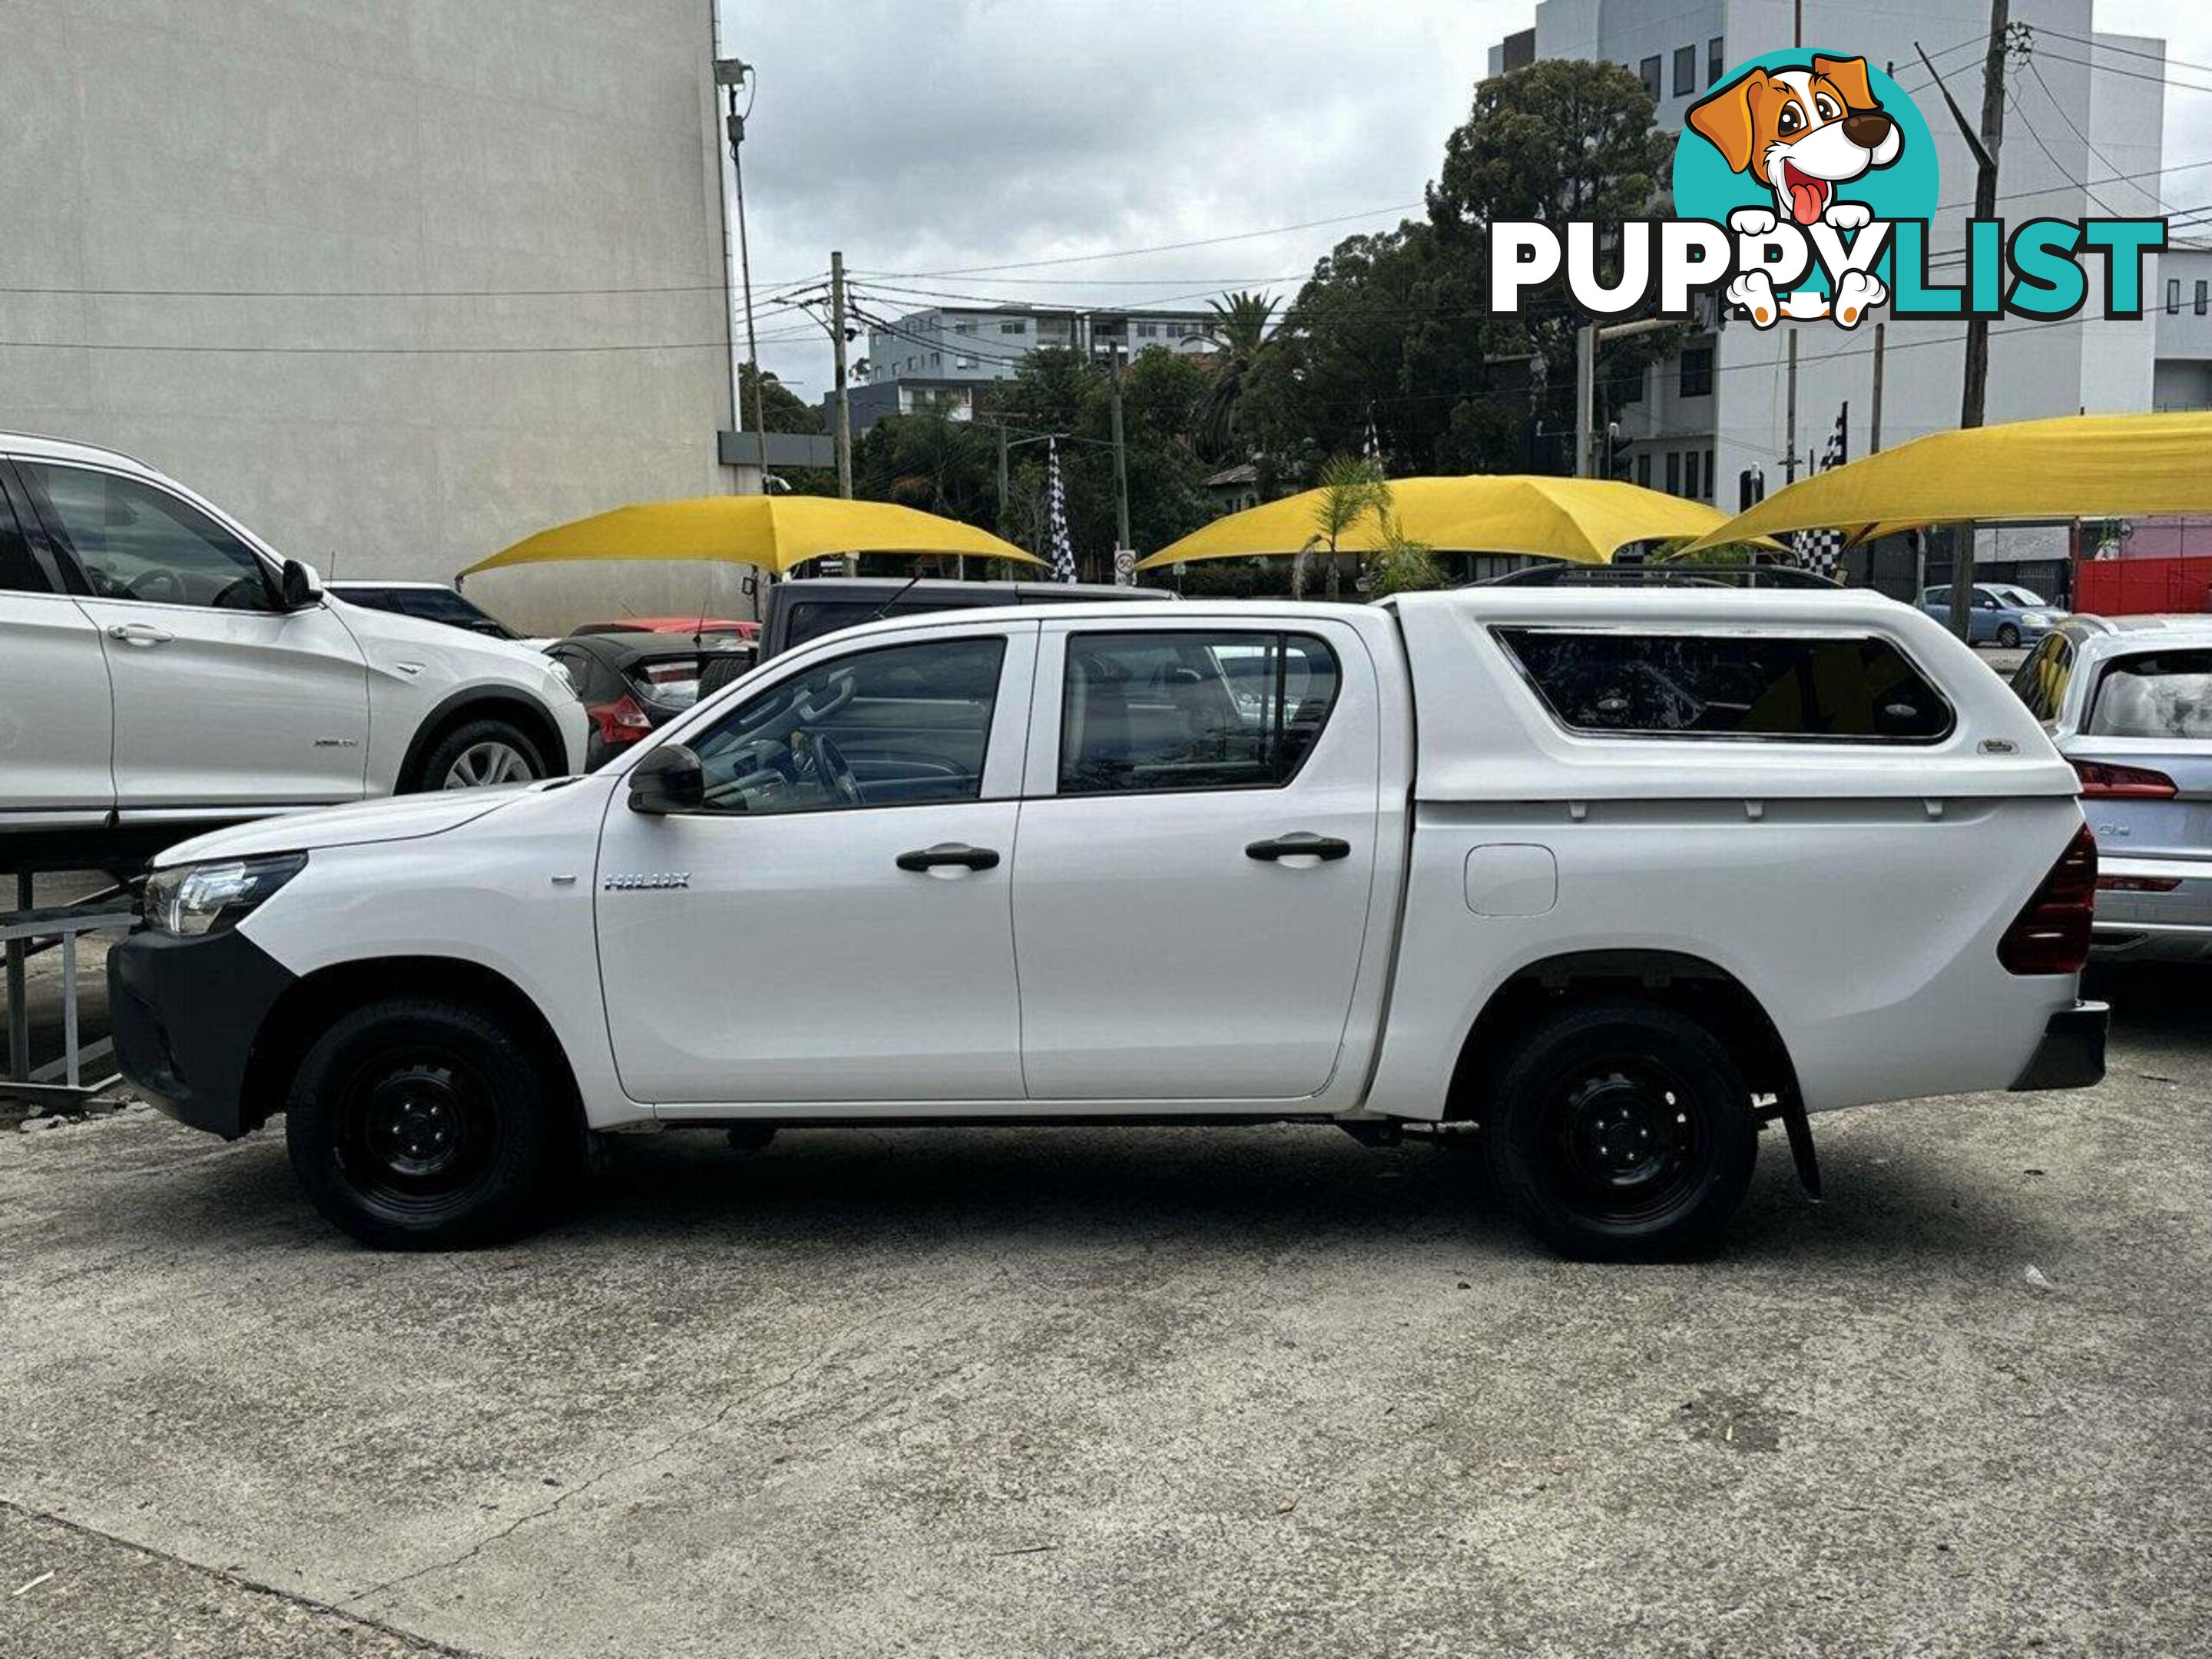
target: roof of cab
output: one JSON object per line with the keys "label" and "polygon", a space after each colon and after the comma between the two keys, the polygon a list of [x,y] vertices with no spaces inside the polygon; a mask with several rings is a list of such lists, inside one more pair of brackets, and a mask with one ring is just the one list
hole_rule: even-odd
{"label": "roof of cab", "polygon": [[165,475],[154,466],[124,452],[69,440],[25,433],[0,431],[0,453],[21,458],[94,464],[167,481]]}

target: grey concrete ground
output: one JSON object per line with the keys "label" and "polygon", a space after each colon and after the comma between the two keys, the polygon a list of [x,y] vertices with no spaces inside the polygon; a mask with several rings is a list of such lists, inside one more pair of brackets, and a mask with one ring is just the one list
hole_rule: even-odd
{"label": "grey concrete ground", "polygon": [[1630,1271],[1559,1264],[1487,1215],[1462,1156],[1417,1146],[1372,1152],[1324,1129],[795,1133],[748,1162],[703,1136],[628,1142],[592,1209],[527,1243],[465,1257],[381,1257],[351,1247],[307,1210],[271,1133],[226,1147],[146,1111],[0,1134],[0,1654],[398,1653],[410,1638],[481,1655],[2187,1654],[2212,1650],[2212,1353],[2204,1291],[2212,1266],[2212,1053],[2200,980],[2129,981],[2111,1078],[2094,1092],[1930,1102],[1844,1114],[1820,1124],[1831,1197],[1808,1204],[1772,1142],[1730,1252],[1711,1263]]}

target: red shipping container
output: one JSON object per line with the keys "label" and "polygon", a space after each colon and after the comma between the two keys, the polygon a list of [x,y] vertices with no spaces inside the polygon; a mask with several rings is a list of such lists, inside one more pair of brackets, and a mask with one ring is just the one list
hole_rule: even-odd
{"label": "red shipping container", "polygon": [[2133,558],[2078,562],[2075,568],[2074,609],[2088,614],[2113,616],[2212,612],[2212,556],[2166,558]]}

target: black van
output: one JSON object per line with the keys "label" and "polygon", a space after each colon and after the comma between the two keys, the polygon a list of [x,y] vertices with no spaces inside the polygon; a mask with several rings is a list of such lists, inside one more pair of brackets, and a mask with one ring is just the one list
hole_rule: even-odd
{"label": "black van", "polygon": [[763,661],[819,637],[868,622],[967,607],[999,607],[1018,605],[1174,599],[1177,596],[1165,589],[1092,584],[1026,581],[1001,582],[869,578],[818,578],[781,581],[769,588],[759,642],[759,659]]}

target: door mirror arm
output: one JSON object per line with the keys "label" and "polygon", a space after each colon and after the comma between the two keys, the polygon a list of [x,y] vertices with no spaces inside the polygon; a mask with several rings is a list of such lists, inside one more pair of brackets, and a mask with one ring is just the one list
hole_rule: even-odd
{"label": "door mirror arm", "polygon": [[642,815],[662,816],[698,811],[705,805],[702,767],[697,753],[684,744],[671,743],[659,746],[641,759],[628,775],[629,810]]}

